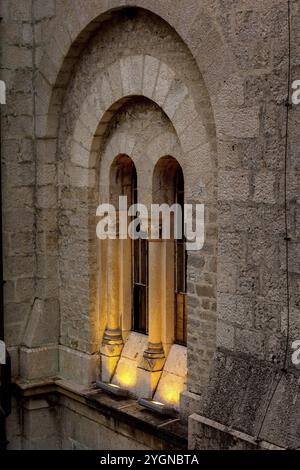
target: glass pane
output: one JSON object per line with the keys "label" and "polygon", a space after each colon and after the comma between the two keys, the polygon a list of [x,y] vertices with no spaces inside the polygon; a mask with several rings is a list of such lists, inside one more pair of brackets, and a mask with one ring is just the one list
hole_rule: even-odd
{"label": "glass pane", "polygon": [[139,282],[139,240],[134,240],[133,243],[134,258],[133,259],[133,280],[134,284]]}
{"label": "glass pane", "polygon": [[144,335],[147,331],[147,290],[146,286],[135,284],[134,287],[134,305],[133,326],[133,330],[137,332],[144,333]]}
{"label": "glass pane", "polygon": [[[133,241],[133,313],[132,330],[142,333],[147,333],[148,315],[147,289],[148,283],[148,241],[144,239],[138,239]],[[134,171],[133,180],[133,201],[136,205],[138,199],[137,182],[136,171]],[[139,227],[137,227],[137,231],[139,231]]]}
{"label": "glass pane", "polygon": [[147,264],[148,256],[148,252],[147,254],[148,248],[148,243],[146,239],[142,239],[140,240],[141,256],[141,267],[140,280],[142,284],[147,285],[147,268],[148,262]]}

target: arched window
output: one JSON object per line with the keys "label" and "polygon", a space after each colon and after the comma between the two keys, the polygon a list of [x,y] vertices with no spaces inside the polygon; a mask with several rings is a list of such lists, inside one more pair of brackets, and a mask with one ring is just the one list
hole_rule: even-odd
{"label": "arched window", "polygon": [[[120,304],[120,314],[123,332],[131,330],[146,334],[148,329],[148,240],[139,238],[135,240],[120,240],[120,244],[119,248],[121,261],[120,265],[121,275],[121,284],[123,288]],[[134,164],[128,155],[119,155],[114,161],[111,167],[110,178],[110,202],[118,208],[119,200],[119,196],[126,196],[128,207],[138,202],[137,172]],[[135,229],[139,232],[139,226]],[[127,219],[127,224],[131,221]]]}
{"label": "arched window", "polygon": [[[108,303],[107,326],[104,335],[106,342],[116,343],[115,336],[117,336],[120,343],[126,338],[133,325],[132,316],[132,311],[134,307],[133,271],[134,257],[134,248],[132,245],[131,239],[117,235],[116,239],[108,240],[106,257],[107,259],[107,305]],[[121,216],[125,225],[124,229],[127,231],[129,221],[128,216],[127,207],[119,207],[119,196],[127,196],[127,206],[130,207],[134,202],[136,196],[137,178],[135,165],[129,156],[122,154],[116,157],[111,165],[110,172],[109,188],[110,202],[118,211],[117,224],[117,232],[121,231]]]}
{"label": "arched window", "polygon": [[129,156],[123,154],[116,157],[113,162],[110,169],[110,203],[111,203],[118,207],[119,200],[119,196],[127,196],[128,200],[128,205],[131,205],[133,203],[134,181],[136,181],[136,171],[135,166],[133,162]]}
{"label": "arched window", "polygon": [[[184,178],[181,166],[176,159],[170,156],[166,156],[161,158],[156,165],[153,178],[153,202],[157,204],[167,204],[171,207],[174,204],[178,204],[181,209],[181,216],[177,219],[181,226],[181,237],[172,239],[170,244],[165,248],[166,256],[166,264],[165,268],[166,274],[166,291],[165,295],[166,301],[165,312],[168,317],[170,311],[174,312],[174,321],[165,320],[167,325],[173,325],[174,330],[173,337],[174,342],[182,345],[186,345],[187,316],[186,309],[186,255],[184,233]],[[172,223],[171,234],[174,234],[174,228]],[[166,338],[171,336],[166,331]],[[174,224],[174,217],[171,219]],[[171,275],[173,278],[171,283]],[[169,290],[173,291],[171,294]]]}

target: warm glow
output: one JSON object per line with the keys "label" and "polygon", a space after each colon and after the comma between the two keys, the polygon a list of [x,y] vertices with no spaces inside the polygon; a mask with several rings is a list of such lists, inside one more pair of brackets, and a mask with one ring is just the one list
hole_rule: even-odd
{"label": "warm glow", "polygon": [[106,357],[105,363],[103,363],[103,369],[105,369],[107,375],[110,377],[112,376],[115,369],[116,364],[116,360],[115,357]]}
{"label": "warm glow", "polygon": [[136,381],[135,376],[131,374],[128,372],[124,373],[122,373],[118,378],[121,384],[121,385],[126,386],[132,386],[134,385]]}
{"label": "warm glow", "polygon": [[166,402],[172,404],[179,404],[180,390],[177,389],[177,390],[173,388],[165,387],[163,391],[162,390],[162,395]]}
{"label": "warm glow", "polygon": [[137,379],[136,363],[135,362],[129,363],[131,362],[127,361],[124,363],[119,362],[119,363],[115,377],[115,381],[123,388],[132,388],[136,385]]}
{"label": "warm glow", "polygon": [[180,395],[185,389],[185,385],[184,381],[179,378],[175,379],[171,374],[166,374],[162,379],[159,384],[158,393],[157,391],[156,398],[157,398],[167,405],[179,407]]}

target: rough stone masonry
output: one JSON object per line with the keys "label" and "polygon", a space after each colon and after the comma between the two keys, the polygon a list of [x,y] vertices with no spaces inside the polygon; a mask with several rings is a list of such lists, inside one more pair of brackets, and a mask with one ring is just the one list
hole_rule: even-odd
{"label": "rough stone masonry", "polygon": [[12,358],[13,378],[22,394],[22,401],[16,398],[7,425],[11,449],[119,449],[176,448],[177,444],[146,427],[138,433],[118,413],[115,420],[106,411],[114,407],[112,402],[97,403],[86,397],[99,374],[99,350],[105,314],[103,293],[99,287],[99,256],[95,234],[95,210],[99,201],[99,187],[109,169],[102,164],[105,152],[130,154],[144,180],[144,199],[151,193],[151,157],[175,153],[181,162],[186,181],[186,200],[206,204],[205,247],[198,253],[189,253],[187,265],[188,323],[186,391],[181,395],[180,416],[187,427],[189,448],[245,448],[257,446],[257,436],[269,446],[300,448],[299,368],[292,361],[292,343],[300,338],[300,266],[299,147],[300,105],[290,104],[291,82],[300,78],[300,0],[76,0],[2,0],[0,6],[1,26],[1,77],[7,88],[6,106],[1,104],[3,220],[5,299],[5,340]]}

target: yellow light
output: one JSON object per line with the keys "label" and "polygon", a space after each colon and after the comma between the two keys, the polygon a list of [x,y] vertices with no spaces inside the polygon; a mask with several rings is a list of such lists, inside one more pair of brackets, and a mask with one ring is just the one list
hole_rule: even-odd
{"label": "yellow light", "polygon": [[164,404],[172,406],[178,406],[180,399],[180,395],[185,389],[185,381],[180,379],[179,377],[176,378],[171,376],[171,374],[166,375],[161,381],[159,385],[157,398],[161,399]]}
{"label": "yellow light", "polygon": [[160,406],[164,406],[164,404],[158,401],[152,400],[152,403]]}
{"label": "yellow light", "polygon": [[118,378],[120,382],[123,386],[133,386],[135,383],[135,377],[129,373],[122,373]]}
{"label": "yellow light", "polygon": [[179,404],[180,390],[178,390],[166,387],[163,391],[162,394],[165,399],[167,403],[174,404]]}
{"label": "yellow light", "polygon": [[130,389],[134,387],[135,386],[137,381],[137,376],[136,365],[133,361],[131,365],[128,360],[126,363],[119,363],[115,377],[115,380],[119,383],[122,388]]}

